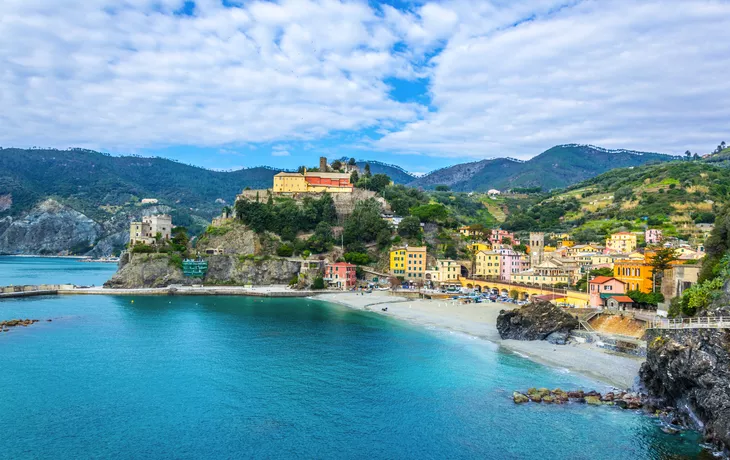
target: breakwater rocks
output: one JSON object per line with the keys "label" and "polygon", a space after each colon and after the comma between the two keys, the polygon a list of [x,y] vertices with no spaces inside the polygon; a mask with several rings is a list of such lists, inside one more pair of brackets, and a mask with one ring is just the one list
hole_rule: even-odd
{"label": "breakwater rocks", "polygon": [[538,301],[510,311],[501,310],[497,320],[497,329],[502,339],[531,340],[548,340],[556,344],[565,344],[571,331],[579,327],[578,319],[549,302]]}
{"label": "breakwater rocks", "polygon": [[640,371],[640,379],[654,404],[674,407],[676,416],[685,424],[700,430],[708,441],[727,454],[730,447],[730,329],[688,329],[674,330],[648,329],[647,334],[647,358]]}
{"label": "breakwater rocks", "polygon": [[564,391],[558,388],[553,390],[545,388],[531,388],[525,392],[513,391],[513,400],[516,404],[520,404],[529,402],[551,404],[564,404],[570,402],[579,403],[583,403],[591,405],[615,405],[624,409],[642,409],[645,405],[645,399],[641,394],[630,392],[609,392],[602,394],[595,391],[584,392],[583,390],[573,391]]}
{"label": "breakwater rocks", "polygon": [[[26,327],[39,322],[41,320],[35,319],[11,319],[13,320],[0,321],[0,332],[9,332],[10,328],[17,327]],[[49,318],[48,322],[52,321]]]}

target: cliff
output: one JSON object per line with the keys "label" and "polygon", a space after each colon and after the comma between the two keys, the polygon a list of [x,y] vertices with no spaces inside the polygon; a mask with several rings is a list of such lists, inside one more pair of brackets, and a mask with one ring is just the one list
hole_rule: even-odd
{"label": "cliff", "polygon": [[531,340],[549,340],[556,343],[564,344],[572,330],[578,328],[579,323],[573,316],[549,302],[539,301],[525,305],[518,309],[508,311],[502,310],[497,319],[497,329],[502,339]]}
{"label": "cliff", "polygon": [[133,220],[138,220],[144,215],[169,213],[173,208],[160,205],[141,208],[127,208],[116,211],[99,222],[76,210],[53,199],[48,199],[33,207],[30,211],[19,216],[7,216],[0,219],[0,254],[37,255],[55,255],[64,254],[87,255],[94,257],[108,256],[124,247],[129,238],[129,223]]}
{"label": "cliff", "polygon": [[140,288],[163,287],[175,284],[189,285],[195,283],[214,285],[288,285],[295,277],[299,278],[302,262],[288,259],[230,255],[213,255],[206,258],[209,264],[206,276],[201,280],[194,280],[183,275],[182,271],[167,254],[125,254],[120,263],[120,268],[104,286],[111,288]]}
{"label": "cliff", "polygon": [[730,329],[697,329],[665,330],[649,329],[647,333],[648,352],[646,362],[641,366],[640,379],[650,396],[656,400],[655,407],[669,406],[677,409],[678,415],[690,426],[694,426],[702,431],[708,440],[727,453],[730,448]]}
{"label": "cliff", "polygon": [[52,199],[47,199],[19,218],[6,217],[0,224],[0,254],[57,254],[70,251],[77,253],[86,253],[93,247],[102,234],[101,226],[83,214],[59,203]]}

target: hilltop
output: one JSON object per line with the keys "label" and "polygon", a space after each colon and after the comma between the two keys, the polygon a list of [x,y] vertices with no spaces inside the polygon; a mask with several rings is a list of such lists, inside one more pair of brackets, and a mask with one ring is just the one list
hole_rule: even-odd
{"label": "hilltop", "polygon": [[448,185],[455,191],[486,191],[493,188],[501,190],[525,187],[540,187],[545,190],[562,188],[592,177],[615,168],[638,166],[652,162],[662,162],[675,160],[680,157],[654,153],[625,150],[611,150],[587,145],[567,144],[553,147],[527,161],[505,158],[490,159],[458,165],[438,170],[412,182],[408,185],[432,188],[440,184]]}

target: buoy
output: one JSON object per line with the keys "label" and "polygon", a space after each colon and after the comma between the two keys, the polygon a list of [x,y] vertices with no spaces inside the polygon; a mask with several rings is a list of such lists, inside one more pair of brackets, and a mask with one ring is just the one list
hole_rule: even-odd
{"label": "buoy", "polygon": [[134,300],[131,300],[131,303],[134,303]]}

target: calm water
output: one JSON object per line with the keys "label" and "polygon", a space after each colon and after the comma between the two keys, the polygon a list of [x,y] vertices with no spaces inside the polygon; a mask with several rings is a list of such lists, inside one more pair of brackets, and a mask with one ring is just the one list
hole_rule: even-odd
{"label": "calm water", "polygon": [[531,386],[596,387],[591,381],[537,365],[482,341],[440,331],[428,331],[375,315],[309,300],[218,297],[146,297],[77,296],[0,301],[0,319],[23,317],[54,320],[0,334],[0,458],[402,458],[589,459],[696,458],[699,449],[693,435],[673,436],[662,434],[653,419],[614,409],[579,406],[513,405],[511,390]]}
{"label": "calm water", "polygon": [[112,276],[116,270],[117,265],[112,263],[103,263],[81,262],[77,259],[0,256],[0,286],[31,284],[62,284],[93,285],[100,286]]}

